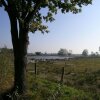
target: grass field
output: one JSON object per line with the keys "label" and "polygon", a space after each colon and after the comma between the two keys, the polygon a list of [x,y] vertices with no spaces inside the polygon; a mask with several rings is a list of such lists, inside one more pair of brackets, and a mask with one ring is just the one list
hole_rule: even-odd
{"label": "grass field", "polygon": [[[28,98],[24,100],[99,100],[100,100],[100,95],[99,97],[100,91],[100,58],[98,57],[93,58],[88,57],[90,58],[76,58],[68,60],[58,61],[50,61],[40,62],[36,62],[36,67],[37,71],[36,72],[37,74],[35,75],[35,64],[33,63],[29,63],[27,67],[27,78],[28,92],[26,96],[22,98]],[[12,86],[13,84],[13,73],[14,75],[13,68],[13,59],[11,54],[5,53],[4,54],[0,54],[0,93],[1,93]],[[64,66],[64,75],[62,84],[60,84],[61,82],[62,69]],[[25,99],[21,99],[23,100]]]}
{"label": "grass field", "polygon": [[[62,71],[62,67],[64,67],[64,73],[63,84],[67,86],[72,87],[79,90],[82,90],[87,93],[90,93],[93,98],[93,100],[100,100],[100,95],[99,97],[100,91],[100,58],[96,58],[96,57],[94,58],[81,58],[73,59],[66,61],[62,61],[46,62],[37,62],[37,76],[47,80],[52,81],[50,82],[60,83]],[[32,68],[34,72],[34,64],[29,64],[28,70],[32,70]],[[34,73],[33,74],[34,76]]]}

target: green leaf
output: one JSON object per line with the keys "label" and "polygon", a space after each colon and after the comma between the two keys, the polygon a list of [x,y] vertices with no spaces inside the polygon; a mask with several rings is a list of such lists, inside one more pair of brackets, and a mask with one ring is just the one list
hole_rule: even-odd
{"label": "green leaf", "polygon": [[2,7],[2,5],[1,0],[0,1],[0,7]]}

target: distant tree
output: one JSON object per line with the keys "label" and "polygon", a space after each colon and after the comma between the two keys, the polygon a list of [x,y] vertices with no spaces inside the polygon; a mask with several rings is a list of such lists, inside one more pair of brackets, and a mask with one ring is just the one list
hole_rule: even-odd
{"label": "distant tree", "polygon": [[[29,42],[29,40],[28,35],[29,31],[34,33],[37,31],[41,31],[42,33],[47,32],[49,31],[47,29],[48,27],[44,25],[43,24],[44,21],[48,22],[48,21],[52,22],[54,20],[53,15],[58,13],[57,12],[57,11],[61,11],[62,13],[66,13],[71,12],[75,14],[81,11],[82,5],[87,5],[92,3],[92,0],[0,0],[0,7],[4,6],[3,7],[4,9],[7,13],[9,17],[11,30],[11,34],[13,47],[14,57],[14,68],[15,72],[14,77],[14,86],[12,90],[15,91],[16,91],[17,88],[18,93],[22,94],[25,93],[26,89],[26,74],[27,56],[27,50]],[[46,12],[46,14],[43,14],[44,13],[40,10],[44,9]]]}
{"label": "distant tree", "polygon": [[68,55],[68,51],[66,49],[62,49],[62,48],[58,51],[58,55]]}
{"label": "distant tree", "polygon": [[99,56],[99,53],[97,52],[91,52],[91,56]]}
{"label": "distant tree", "polygon": [[35,52],[36,55],[41,55],[43,53],[39,52]]}
{"label": "distant tree", "polygon": [[97,52],[95,52],[96,56],[99,56],[99,53]]}
{"label": "distant tree", "polygon": [[68,53],[69,56],[72,55],[72,50],[69,50]]}
{"label": "distant tree", "polygon": [[93,50],[92,52],[91,50],[91,56],[95,55],[94,54]]}
{"label": "distant tree", "polygon": [[88,50],[86,49],[84,49],[82,53],[83,56],[88,56]]}
{"label": "distant tree", "polygon": [[92,57],[97,55],[92,51],[91,54]]}

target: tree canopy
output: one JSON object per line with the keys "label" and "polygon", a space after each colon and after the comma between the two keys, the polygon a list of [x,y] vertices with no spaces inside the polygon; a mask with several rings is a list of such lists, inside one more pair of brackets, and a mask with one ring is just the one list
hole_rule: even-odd
{"label": "tree canopy", "polygon": [[82,53],[83,56],[88,56],[88,50],[86,49],[84,49]]}
{"label": "tree canopy", "polygon": [[[29,31],[33,32],[33,33],[38,30],[39,31],[43,32],[41,33],[48,32],[47,28],[48,28],[47,26],[43,25],[43,21],[49,22],[48,21],[52,22],[54,19],[53,15],[56,14],[57,14],[59,8],[62,13],[66,13],[71,12],[75,14],[81,11],[82,4],[83,5],[87,5],[92,3],[92,0],[0,0],[0,6],[3,6],[5,10],[5,11],[14,13],[14,16],[16,16],[16,20],[18,20],[18,22],[22,22],[23,23],[28,27],[29,27]],[[43,13],[41,13],[41,9],[45,9],[44,8],[46,9],[47,13],[46,15],[43,15]]]}
{"label": "tree canopy", "polygon": [[63,55],[61,56],[68,55],[68,51],[66,49],[62,49],[62,48],[58,51],[58,55]]}

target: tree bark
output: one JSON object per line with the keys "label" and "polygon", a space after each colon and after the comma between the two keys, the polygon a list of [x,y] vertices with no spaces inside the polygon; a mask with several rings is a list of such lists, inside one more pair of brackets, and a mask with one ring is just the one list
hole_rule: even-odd
{"label": "tree bark", "polygon": [[[26,91],[26,73],[27,59],[27,55],[28,39],[28,28],[24,25],[20,23],[19,22],[19,27],[18,25],[18,21],[16,17],[14,17],[14,16],[11,12],[9,13],[8,14],[10,19],[11,29],[11,33],[12,41],[14,56],[14,86],[12,91],[16,91],[21,94],[25,93]],[[18,31],[19,28],[19,33]]]}
{"label": "tree bark", "polygon": [[20,94],[21,92],[21,94],[25,92],[26,92],[26,73],[27,59],[27,53],[28,39],[28,30],[24,27],[23,29],[22,25],[18,25],[20,26],[19,29],[19,42],[17,50],[18,50],[15,55],[18,55],[16,56],[18,57],[15,56],[15,72],[14,81],[14,85],[15,89],[17,89]]}
{"label": "tree bark", "polygon": [[18,58],[18,64],[16,60],[15,65],[15,84],[14,84],[17,89],[18,86],[18,89],[19,93],[23,93],[26,92],[26,86],[27,88],[26,83],[26,73],[27,59],[27,54],[28,40],[28,31],[25,27],[21,27],[24,25],[20,24],[22,25],[19,25],[19,52],[17,52],[17,55],[19,55]]}

